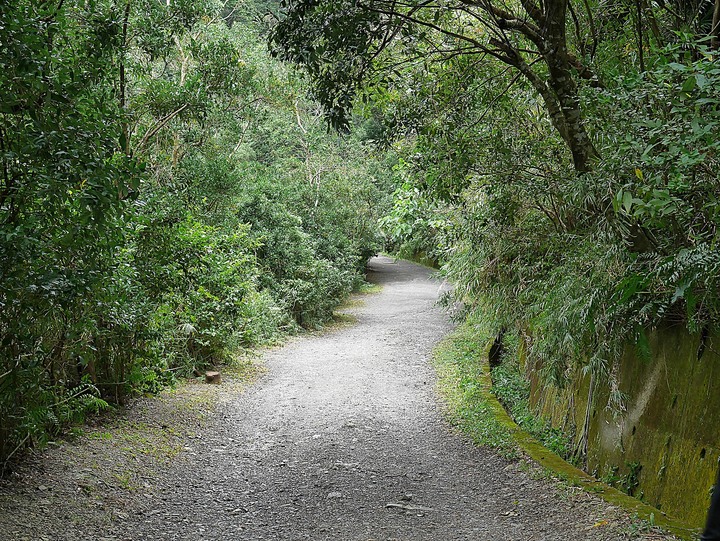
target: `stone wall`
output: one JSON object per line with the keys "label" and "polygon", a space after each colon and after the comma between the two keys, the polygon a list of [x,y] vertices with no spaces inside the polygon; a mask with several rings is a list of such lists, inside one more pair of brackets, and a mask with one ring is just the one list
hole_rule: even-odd
{"label": "stone wall", "polygon": [[[620,392],[624,395],[625,410],[618,412],[607,408],[609,393],[607,382],[597,382],[592,391],[590,377],[578,370],[571,379],[571,384],[564,390],[545,388],[536,376],[538,366],[524,366],[532,385],[531,403],[537,412],[572,434],[578,446],[587,441],[587,470],[600,478],[611,478],[631,488],[633,495],[677,518],[699,527],[704,524],[711,488],[715,480],[720,454],[720,338],[690,335],[680,327],[650,333],[651,360],[644,360],[630,347],[618,364],[616,374]],[[588,410],[588,397],[593,394]]]}

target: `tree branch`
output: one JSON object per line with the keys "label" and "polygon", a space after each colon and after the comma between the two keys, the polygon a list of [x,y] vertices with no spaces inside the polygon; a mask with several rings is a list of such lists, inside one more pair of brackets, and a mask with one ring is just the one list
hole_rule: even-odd
{"label": "tree branch", "polygon": [[[494,5],[490,1],[480,0],[459,0],[464,4],[477,7],[494,17],[496,26],[501,29],[509,29],[518,31],[533,42],[541,49],[545,48],[543,32],[540,27],[526,20],[518,18],[513,14]],[[486,23],[486,26],[493,27]]]}
{"label": "tree branch", "polygon": [[712,26],[710,33],[711,37],[711,48],[716,51],[720,50],[720,0],[715,0],[713,15],[713,19]]}
{"label": "tree branch", "polygon": [[143,148],[150,138],[151,138],[156,134],[174,118],[189,106],[188,104],[184,104],[183,106],[172,112],[167,115],[158,121],[153,128],[149,129],[143,137],[134,152],[138,152]]}

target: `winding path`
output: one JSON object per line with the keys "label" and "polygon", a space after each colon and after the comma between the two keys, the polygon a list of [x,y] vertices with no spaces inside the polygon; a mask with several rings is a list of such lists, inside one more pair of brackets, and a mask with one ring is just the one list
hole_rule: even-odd
{"label": "winding path", "polygon": [[435,304],[440,287],[423,267],[382,257],[371,261],[371,279],[384,287],[380,294],[365,297],[363,305],[354,311],[358,323],[326,335],[302,337],[266,355],[269,374],[256,386],[226,406],[222,426],[198,451],[195,469],[176,486],[161,487],[161,499],[153,514],[126,522],[127,533],[118,532],[121,539],[146,540],[401,540],[405,541],[618,539],[617,533],[594,527],[608,509],[599,502],[563,500],[547,482],[533,480],[518,468],[454,435],[443,421],[433,389],[434,377],[428,361],[432,348],[452,327]]}
{"label": "winding path", "polygon": [[[426,268],[380,256],[371,261],[371,279],[382,285],[382,293],[367,296],[352,310],[356,323],[328,333],[303,336],[265,354],[268,373],[245,393],[237,393],[234,384],[185,386],[185,391],[137,403],[123,429],[100,428],[80,440],[51,449],[13,482],[0,483],[0,541],[448,541],[625,540],[628,517],[593,497],[528,475],[520,464],[507,462],[488,449],[475,447],[453,432],[443,419],[434,390],[434,374],[428,362],[433,346],[453,327],[436,304],[441,287]],[[189,416],[187,393],[208,391],[222,398],[214,416]],[[175,445],[181,455],[158,469],[149,461],[148,454],[165,453]],[[177,412],[167,419],[152,412],[161,409]],[[146,441],[150,434],[161,442]]]}

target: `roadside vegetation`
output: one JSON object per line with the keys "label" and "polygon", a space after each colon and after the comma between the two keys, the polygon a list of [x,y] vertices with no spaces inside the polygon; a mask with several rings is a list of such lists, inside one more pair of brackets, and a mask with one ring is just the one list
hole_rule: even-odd
{"label": "roadside vegetation", "polygon": [[445,413],[450,422],[477,444],[495,448],[500,454],[508,458],[519,456],[519,449],[513,440],[507,426],[503,425],[493,411],[491,403],[486,399],[491,390],[481,375],[486,372],[487,358],[487,346],[491,339],[484,328],[479,326],[470,318],[462,324],[438,345],[433,356],[433,361],[438,378],[438,389],[445,402]]}
{"label": "roadside vegetation", "polygon": [[495,407],[487,398],[493,394],[518,426],[562,458],[571,460],[571,440],[560,431],[536,416],[529,404],[529,383],[518,367],[511,349],[505,350],[493,367],[488,360],[488,353],[495,337],[488,333],[489,328],[477,313],[467,318],[436,348],[433,359],[438,376],[438,389],[446,405],[446,413],[450,421],[478,444],[493,447],[505,457],[519,457],[522,453],[512,435],[513,427],[508,425],[496,414]]}
{"label": "roadside vegetation", "polygon": [[352,133],[344,136],[327,132],[320,107],[308,97],[307,85],[292,68],[272,59],[267,51],[265,7],[241,2],[206,0],[161,2],[105,0],[45,2],[10,0],[0,7],[0,240],[0,467],[27,446],[42,446],[68,424],[141,392],[154,392],[197,369],[233,361],[241,349],[271,343],[286,333],[322,326],[349,292],[361,283],[365,260],[383,246],[376,220],[385,213],[390,192],[392,154],[373,150],[363,121],[354,122]]}

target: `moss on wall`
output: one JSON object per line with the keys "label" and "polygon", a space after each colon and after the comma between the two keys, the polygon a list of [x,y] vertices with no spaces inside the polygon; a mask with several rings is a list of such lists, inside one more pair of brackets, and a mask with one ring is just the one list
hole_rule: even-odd
{"label": "moss on wall", "polygon": [[571,377],[570,383],[565,389],[546,388],[537,376],[538,366],[529,366],[521,350],[519,360],[531,381],[531,403],[537,412],[575,437],[577,446],[582,447],[586,415],[589,420],[587,435],[587,471],[626,489],[644,501],[693,525],[703,526],[709,502],[710,489],[715,479],[720,451],[720,338],[689,334],[680,328],[669,328],[649,333],[650,359],[644,359],[629,346],[615,369],[619,390],[625,397],[623,410],[615,412],[608,408],[609,390],[607,385],[595,385],[589,413],[587,409],[591,379],[578,370]]}

